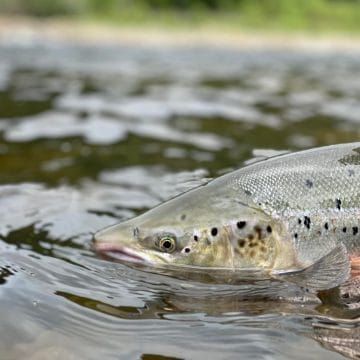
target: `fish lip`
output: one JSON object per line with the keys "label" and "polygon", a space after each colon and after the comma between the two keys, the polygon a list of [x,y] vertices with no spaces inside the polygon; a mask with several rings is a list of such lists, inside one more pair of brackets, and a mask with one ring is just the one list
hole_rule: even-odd
{"label": "fish lip", "polygon": [[117,244],[109,243],[96,243],[95,246],[95,251],[100,254],[115,259],[128,262],[140,264],[152,264],[148,258],[142,255],[140,255],[135,251],[125,246]]}

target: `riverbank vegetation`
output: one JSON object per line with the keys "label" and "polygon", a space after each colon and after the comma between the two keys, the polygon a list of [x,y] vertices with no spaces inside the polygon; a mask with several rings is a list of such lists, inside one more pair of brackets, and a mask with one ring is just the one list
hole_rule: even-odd
{"label": "riverbank vegetation", "polygon": [[1,0],[0,5],[0,11],[2,15],[24,15],[44,18],[51,17],[73,17],[86,20],[93,20],[117,24],[121,26],[132,25],[170,26],[174,27],[195,26],[199,27],[216,26],[238,29],[259,30],[325,32],[360,32],[360,0],[219,0],[63,0],[39,0],[35,1],[23,0]]}

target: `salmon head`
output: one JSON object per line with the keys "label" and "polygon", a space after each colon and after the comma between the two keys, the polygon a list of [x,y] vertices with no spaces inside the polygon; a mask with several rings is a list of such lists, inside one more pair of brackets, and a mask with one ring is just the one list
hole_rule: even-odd
{"label": "salmon head", "polygon": [[154,266],[164,266],[168,265],[191,266],[210,268],[268,268],[273,267],[279,247],[279,226],[267,215],[260,210],[237,201],[227,192],[226,196],[219,191],[213,189],[211,197],[207,195],[210,184],[181,195],[158,206],[139,216],[124,222],[99,231],[95,236],[95,247],[97,252],[111,258],[123,261],[138,263]]}

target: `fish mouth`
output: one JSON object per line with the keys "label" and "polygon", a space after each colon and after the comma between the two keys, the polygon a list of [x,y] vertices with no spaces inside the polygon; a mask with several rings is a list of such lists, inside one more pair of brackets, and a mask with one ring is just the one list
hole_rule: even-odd
{"label": "fish mouth", "polygon": [[132,263],[139,264],[152,264],[148,258],[129,248],[121,245],[109,243],[96,243],[95,246],[95,251],[101,255],[109,258]]}

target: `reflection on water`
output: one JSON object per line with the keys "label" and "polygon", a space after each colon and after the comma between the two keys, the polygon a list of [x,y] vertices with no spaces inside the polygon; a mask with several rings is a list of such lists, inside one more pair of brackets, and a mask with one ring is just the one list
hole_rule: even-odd
{"label": "reflection on water", "polygon": [[336,351],[342,354],[351,358],[358,359],[360,356],[360,329],[358,323],[352,324],[343,324],[333,323],[333,324],[324,322],[326,323],[320,323],[314,324],[314,329],[315,339],[319,341],[322,345],[331,350]]}
{"label": "reflection on water", "polygon": [[340,303],[330,297],[322,305],[317,297],[282,283],[245,279],[237,283],[219,284],[213,277],[190,274],[174,277],[146,272],[95,258],[88,245],[92,234],[100,228],[135,215],[181,192],[202,184],[211,178],[239,166],[254,154],[258,159],[272,155],[267,149],[286,151],[333,143],[359,140],[360,132],[360,64],[358,55],[322,53],[315,54],[274,51],[236,51],[221,49],[183,49],[79,46],[44,42],[23,46],[10,43],[0,44],[0,218],[0,297],[3,311],[0,316],[0,359],[7,359],[203,359],[262,358],[335,359],[360,357],[359,309],[346,302]]}

